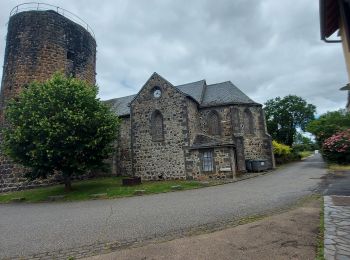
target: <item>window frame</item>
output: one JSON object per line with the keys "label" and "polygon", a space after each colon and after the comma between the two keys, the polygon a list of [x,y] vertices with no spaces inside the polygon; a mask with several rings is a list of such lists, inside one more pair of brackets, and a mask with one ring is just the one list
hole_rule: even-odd
{"label": "window frame", "polygon": [[[159,110],[154,110],[151,116],[150,128],[150,132],[152,137],[152,141],[158,142],[160,141],[164,141],[164,118],[162,114]],[[161,119],[161,127],[160,131],[157,130],[158,124],[156,121],[157,117]]]}
{"label": "window frame", "polygon": [[[211,149],[209,149],[201,151],[201,169],[203,173],[213,173],[215,168],[214,153],[215,152]],[[211,156],[206,156],[206,155],[210,155]]]}
{"label": "window frame", "polygon": [[[221,119],[219,114],[216,110],[212,110],[208,113],[207,118],[207,124],[208,134],[212,136],[221,136]],[[215,116],[217,121],[217,122],[214,123],[216,124],[214,127],[213,123],[213,119],[212,121],[213,116]],[[216,129],[216,131],[212,131],[215,129]]]}
{"label": "window frame", "polygon": [[232,128],[234,133],[240,133],[242,130],[242,126],[240,116],[240,112],[238,108],[237,107],[233,107],[231,110],[231,118]]}

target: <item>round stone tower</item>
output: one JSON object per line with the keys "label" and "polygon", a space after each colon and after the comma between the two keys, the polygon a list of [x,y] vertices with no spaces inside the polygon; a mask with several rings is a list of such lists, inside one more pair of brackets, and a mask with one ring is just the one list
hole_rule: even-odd
{"label": "round stone tower", "polygon": [[[51,5],[31,3],[17,6],[11,11],[8,27],[2,79],[1,83],[0,106],[0,129],[4,122],[4,111],[7,101],[18,94],[29,83],[35,80],[41,82],[47,80],[57,71],[85,80],[91,84],[95,84],[96,66],[96,42],[91,29],[84,21],[68,11]],[[0,150],[0,192],[9,190],[25,188],[29,185],[33,187],[32,183],[28,184],[21,176],[22,168],[12,164],[10,160],[1,155]]]}
{"label": "round stone tower", "polygon": [[17,94],[27,84],[33,81],[44,81],[50,78],[55,72],[59,71],[87,81],[93,84],[95,83],[96,43],[94,38],[90,32],[84,28],[89,28],[76,23],[59,13],[63,9],[49,10],[38,10],[18,12],[18,6],[13,12],[9,19],[5,53],[1,91],[0,109],[3,108],[7,100]]}

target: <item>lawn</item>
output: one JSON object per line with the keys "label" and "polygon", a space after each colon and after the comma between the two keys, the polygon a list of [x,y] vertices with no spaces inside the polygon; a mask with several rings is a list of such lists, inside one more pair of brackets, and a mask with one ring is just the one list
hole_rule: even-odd
{"label": "lawn", "polygon": [[122,177],[112,177],[108,178],[103,178],[81,181],[72,182],[72,191],[68,193],[64,193],[64,185],[59,185],[22,191],[5,193],[6,194],[0,194],[0,203],[7,203],[22,197],[24,202],[39,202],[48,201],[50,196],[57,196],[64,195],[64,198],[57,199],[61,201],[73,201],[86,200],[94,198],[115,198],[120,197],[135,196],[137,190],[145,190],[141,193],[146,194],[162,193],[177,190],[184,190],[204,187],[205,185],[196,181],[153,181],[145,182],[140,185],[126,187],[121,185]]}

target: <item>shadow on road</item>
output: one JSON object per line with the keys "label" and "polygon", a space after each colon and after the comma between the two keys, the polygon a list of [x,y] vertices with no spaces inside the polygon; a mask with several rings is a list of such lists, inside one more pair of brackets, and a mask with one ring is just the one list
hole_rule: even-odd
{"label": "shadow on road", "polygon": [[328,174],[322,177],[321,188],[323,192],[323,195],[337,195],[350,196],[350,171],[339,171],[332,173],[328,173]]}

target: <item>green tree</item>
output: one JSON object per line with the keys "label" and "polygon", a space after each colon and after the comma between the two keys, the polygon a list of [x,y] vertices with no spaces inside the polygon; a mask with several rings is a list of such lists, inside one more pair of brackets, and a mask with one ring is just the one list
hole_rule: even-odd
{"label": "green tree", "polygon": [[305,136],[299,132],[297,132],[294,138],[293,151],[297,152],[308,151],[316,150],[317,148],[317,146],[315,142],[310,138]]}
{"label": "green tree", "polygon": [[274,99],[268,100],[265,104],[264,109],[266,117],[268,133],[272,135],[273,139],[292,147],[294,140],[298,127],[304,131],[306,126],[310,121],[314,119],[314,115],[316,110],[315,106],[306,102],[303,98],[293,95],[289,95],[283,98],[278,97]]}
{"label": "green tree", "polygon": [[321,146],[326,139],[330,137],[336,133],[350,128],[350,113],[348,113],[343,109],[336,111],[328,112],[320,116],[319,118],[312,121],[307,125],[306,130],[314,135],[315,135],[317,143]]}
{"label": "green tree", "polygon": [[51,79],[43,83],[33,82],[14,99],[8,103],[5,116],[7,125],[4,131],[4,152],[16,162],[32,169],[26,176],[31,179],[44,178],[54,173],[62,174],[66,191],[71,190],[71,176],[81,174],[89,170],[103,165],[103,160],[108,157],[112,149],[112,144],[117,135],[119,120],[106,105],[97,99],[98,88],[83,81],[71,77],[67,78],[60,74],[55,74]]}

